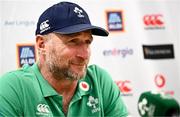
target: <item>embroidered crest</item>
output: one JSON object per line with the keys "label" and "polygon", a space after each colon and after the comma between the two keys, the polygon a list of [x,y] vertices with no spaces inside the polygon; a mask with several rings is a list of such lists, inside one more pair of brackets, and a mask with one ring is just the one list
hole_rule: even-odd
{"label": "embroidered crest", "polygon": [[82,15],[83,11],[77,7],[75,7],[74,10],[74,12],[78,14],[77,16],[80,17],[84,17],[83,13]]}
{"label": "embroidered crest", "polygon": [[99,101],[98,98],[94,98],[93,96],[89,96],[87,104],[90,108],[91,106],[91,112],[94,113],[100,111],[100,107],[97,105],[99,105]]}

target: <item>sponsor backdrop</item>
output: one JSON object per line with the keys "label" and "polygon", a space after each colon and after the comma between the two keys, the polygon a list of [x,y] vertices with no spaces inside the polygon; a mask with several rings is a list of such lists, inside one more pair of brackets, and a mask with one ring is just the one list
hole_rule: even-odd
{"label": "sponsor backdrop", "polygon": [[[110,0],[71,0],[71,2],[75,2],[81,5],[88,13],[92,23],[101,26],[107,29],[110,33],[109,37],[106,38],[102,37],[94,36],[94,41],[92,44],[92,54],[90,64],[97,64],[105,69],[109,72],[121,91],[121,95],[127,106],[130,114],[135,117],[140,116],[138,112],[138,99],[143,92],[151,90],[159,91],[163,91],[167,94],[171,95],[180,102],[180,76],[179,69],[180,61],[179,57],[180,35],[180,16],[179,12],[180,8],[180,0]],[[0,3],[0,73],[1,75],[8,71],[16,69],[27,63],[31,65],[37,60],[35,45],[35,35],[36,23],[40,14],[48,7],[60,0],[15,0],[1,0]]]}

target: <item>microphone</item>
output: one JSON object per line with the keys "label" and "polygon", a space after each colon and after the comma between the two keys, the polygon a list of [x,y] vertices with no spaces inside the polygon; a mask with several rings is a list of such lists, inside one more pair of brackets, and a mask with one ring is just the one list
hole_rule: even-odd
{"label": "microphone", "polygon": [[145,92],[141,94],[139,99],[138,102],[138,111],[141,117],[150,117],[161,116],[166,117],[164,116],[173,117],[180,117],[180,107],[178,103],[172,96],[165,94],[162,92],[156,92],[148,91],[146,92]]}

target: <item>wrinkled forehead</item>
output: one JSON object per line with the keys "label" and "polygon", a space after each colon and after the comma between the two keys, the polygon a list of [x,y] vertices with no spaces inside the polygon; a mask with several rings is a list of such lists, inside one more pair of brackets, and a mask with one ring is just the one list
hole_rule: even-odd
{"label": "wrinkled forehead", "polygon": [[92,35],[91,30],[88,30],[80,32],[70,34],[66,34],[54,33],[53,34],[60,38],[64,39],[68,39],[81,37],[88,38],[93,38]]}

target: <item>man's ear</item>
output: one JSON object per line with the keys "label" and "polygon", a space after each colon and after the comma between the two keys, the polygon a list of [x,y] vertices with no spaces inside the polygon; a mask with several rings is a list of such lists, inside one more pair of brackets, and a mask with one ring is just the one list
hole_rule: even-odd
{"label": "man's ear", "polygon": [[45,37],[41,35],[37,35],[36,38],[36,46],[39,54],[45,54],[46,49],[45,48]]}
{"label": "man's ear", "polygon": [[37,35],[36,38],[36,45],[38,49],[44,49],[45,47],[45,41],[44,43],[45,40],[43,36],[41,35]]}

